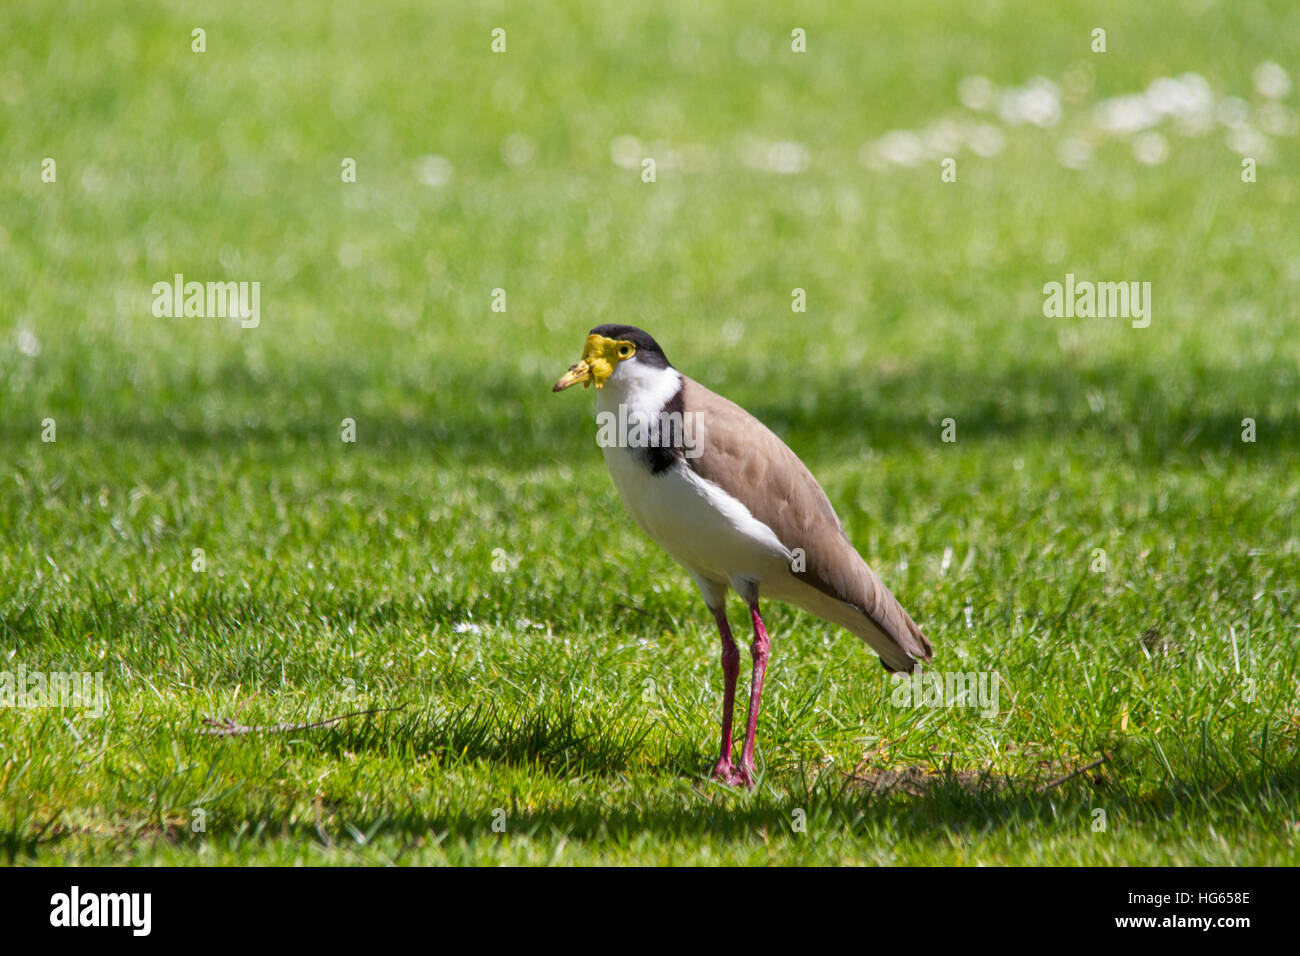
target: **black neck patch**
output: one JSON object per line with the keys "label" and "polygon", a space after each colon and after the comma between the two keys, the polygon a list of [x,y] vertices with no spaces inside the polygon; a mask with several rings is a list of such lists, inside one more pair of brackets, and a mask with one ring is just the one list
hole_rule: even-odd
{"label": "black neck patch", "polygon": [[680,387],[664,406],[657,418],[649,423],[650,439],[645,447],[633,449],[636,458],[655,475],[660,475],[680,460],[691,461],[685,458],[687,425],[683,395],[685,387]]}

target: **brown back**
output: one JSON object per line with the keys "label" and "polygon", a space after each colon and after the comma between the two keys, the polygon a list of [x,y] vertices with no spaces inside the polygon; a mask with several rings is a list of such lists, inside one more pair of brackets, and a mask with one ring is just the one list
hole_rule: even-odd
{"label": "brown back", "polygon": [[909,615],[853,547],[820,484],[786,444],[747,411],[683,375],[683,402],[686,410],[695,413],[702,424],[703,454],[685,462],[704,478],[719,485],[748,508],[755,518],[769,526],[787,549],[801,548],[806,558],[806,570],[791,572],[818,590],[860,609],[876,627],[913,658],[928,661],[933,654],[929,643]]}

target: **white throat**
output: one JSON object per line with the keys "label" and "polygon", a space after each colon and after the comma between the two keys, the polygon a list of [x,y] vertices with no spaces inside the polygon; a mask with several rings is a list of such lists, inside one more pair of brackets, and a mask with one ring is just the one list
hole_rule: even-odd
{"label": "white throat", "polygon": [[671,367],[657,368],[632,360],[620,363],[598,392],[597,401],[597,414],[604,412],[617,412],[620,405],[624,406],[629,416],[656,416],[682,387],[682,375]]}

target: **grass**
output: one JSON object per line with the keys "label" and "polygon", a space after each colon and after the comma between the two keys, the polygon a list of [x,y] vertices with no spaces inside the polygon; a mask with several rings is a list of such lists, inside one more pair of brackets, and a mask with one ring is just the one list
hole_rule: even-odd
{"label": "grass", "polygon": [[[199,16],[184,5],[15,4],[0,11],[6,53],[0,73],[0,648],[5,670],[102,672],[111,704],[100,720],[77,710],[0,708],[0,857],[12,863],[486,863],[1293,864],[1300,861],[1297,610],[1300,376],[1297,136],[1274,135],[1250,185],[1220,129],[1198,137],[1163,126],[1168,159],[1144,166],[1128,137],[1096,137],[1091,162],[1070,170],[1055,158],[1061,139],[1086,133],[1096,103],[1190,71],[1259,109],[1251,73],[1269,59],[1300,81],[1295,5],[1031,4],[808,5],[796,17],[732,5],[393,5],[237,4]],[[789,607],[765,607],[773,640],[754,794],[709,783],[722,698],[716,633],[688,578],[626,518],[594,445],[590,393],[549,393],[593,324],[642,324],[685,372],[741,403],[779,432],[820,478],[852,538],[934,640],[937,669],[999,675],[1000,711],[895,706],[890,681],[858,640]],[[938,162],[868,169],[862,148],[888,131],[974,114],[957,103],[959,81],[980,73],[1001,86],[1092,77],[1055,127],[998,125],[1005,147],[995,155],[958,152],[958,183],[941,183]],[[192,279],[261,281],[262,325],[152,317],[151,285],[180,272]],[[1067,274],[1153,283],[1153,323],[1042,317],[1042,286]],[[201,734],[205,714],[267,725],[378,708],[400,708],[298,732],[219,739]],[[623,135],[660,160],[655,184],[611,160]],[[771,155],[804,156],[794,175],[763,169]],[[787,53],[793,25],[808,30],[808,54]],[[489,52],[492,27],[508,28],[507,54]],[[1108,28],[1107,54],[1087,49],[1095,25]],[[357,159],[357,183],[340,182],[342,158]],[[190,52],[193,27],[207,29],[207,53]],[[808,312],[791,312],[791,289],[807,290]],[[42,158],[57,160],[57,182],[41,182]],[[491,312],[492,289],[507,290],[507,313]]]}

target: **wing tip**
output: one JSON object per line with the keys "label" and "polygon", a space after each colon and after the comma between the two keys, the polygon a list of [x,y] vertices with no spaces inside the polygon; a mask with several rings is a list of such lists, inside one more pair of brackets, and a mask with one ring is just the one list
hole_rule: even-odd
{"label": "wing tip", "polygon": [[932,646],[918,626],[908,616],[907,620],[911,636],[919,647],[915,648],[905,646],[895,638],[893,643],[906,657],[906,663],[902,666],[894,666],[881,655],[880,661],[885,670],[890,673],[913,673],[919,665],[928,663],[932,660],[934,655]]}

